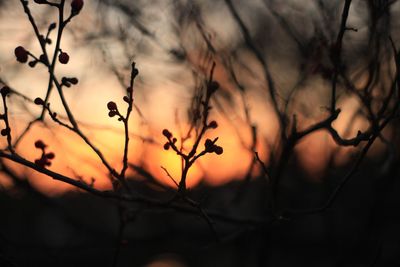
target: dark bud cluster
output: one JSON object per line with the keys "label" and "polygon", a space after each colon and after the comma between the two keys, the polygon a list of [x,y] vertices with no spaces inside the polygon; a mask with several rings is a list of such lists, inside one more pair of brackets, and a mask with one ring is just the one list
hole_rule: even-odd
{"label": "dark bud cluster", "polygon": [[111,101],[110,100],[107,104],[107,107],[109,111],[108,115],[109,117],[113,117],[119,114],[118,108],[115,102]]}
{"label": "dark bud cluster", "polygon": [[139,71],[136,67],[136,63],[134,62],[132,62],[132,77],[134,80],[139,73]]}
{"label": "dark bud cluster", "polygon": [[127,93],[127,95],[123,97],[123,100],[130,105],[130,109],[133,102],[133,83],[134,79],[138,76],[139,72],[139,71],[136,67],[135,68],[136,64],[135,62],[132,62],[131,80],[131,86],[127,87],[126,91]]}
{"label": "dark bud cluster", "polygon": [[22,63],[26,63],[28,60],[28,52],[24,47],[20,46],[19,46],[15,48],[14,53],[18,62]]}
{"label": "dark bud cluster", "polygon": [[205,151],[209,153],[216,153],[217,155],[221,155],[223,153],[223,149],[222,147],[215,144],[216,143],[209,139],[206,139],[204,146],[205,146]]}
{"label": "dark bud cluster", "polygon": [[41,149],[42,149],[42,150],[46,148],[48,146],[41,140],[37,140],[34,145],[35,145],[36,148]]}
{"label": "dark bud cluster", "polygon": [[[3,136],[8,136],[10,134],[11,130],[8,126],[7,121],[7,115],[6,113],[4,114],[0,114],[0,119],[5,121],[6,123],[6,128],[1,130],[0,133]],[[11,91],[9,87],[7,86],[5,86],[1,88],[0,92],[3,99],[4,105],[6,105],[5,103],[5,99],[10,92]],[[6,106],[5,107],[6,109]]]}
{"label": "dark bud cluster", "polygon": [[171,146],[172,145],[173,145],[177,142],[177,138],[173,137],[172,133],[169,130],[165,129],[162,132],[162,133],[168,140],[164,145],[164,147],[163,145],[164,150],[168,150]]}
{"label": "dark bud cluster", "polygon": [[123,97],[123,101],[129,104],[130,105],[132,105],[133,101],[133,88],[129,86],[130,87],[127,87],[126,91],[127,93],[128,94]]}
{"label": "dark bud cluster", "polygon": [[41,150],[42,152],[42,154],[40,158],[35,160],[35,164],[43,168],[47,166],[51,166],[51,159],[52,161],[55,157],[55,154],[52,152],[46,152],[47,145],[41,140],[37,140],[34,145],[35,145],[36,148]]}
{"label": "dark bud cluster", "polygon": [[63,86],[70,87],[71,85],[75,85],[78,84],[79,80],[77,78],[73,77],[62,77],[61,83]]}

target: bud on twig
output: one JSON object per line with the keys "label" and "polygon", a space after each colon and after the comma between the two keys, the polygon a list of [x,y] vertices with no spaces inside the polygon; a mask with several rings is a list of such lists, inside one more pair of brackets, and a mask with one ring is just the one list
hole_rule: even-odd
{"label": "bud on twig", "polygon": [[28,53],[25,49],[24,47],[20,46],[19,46],[15,48],[14,53],[16,57],[18,62],[22,63],[26,63],[28,60]]}
{"label": "bud on twig", "polygon": [[63,64],[67,64],[69,60],[69,55],[67,53],[63,52],[60,53],[58,58],[60,63]]}
{"label": "bud on twig", "polygon": [[78,14],[81,10],[83,8],[84,2],[83,0],[73,0],[71,3],[71,13],[74,15]]}

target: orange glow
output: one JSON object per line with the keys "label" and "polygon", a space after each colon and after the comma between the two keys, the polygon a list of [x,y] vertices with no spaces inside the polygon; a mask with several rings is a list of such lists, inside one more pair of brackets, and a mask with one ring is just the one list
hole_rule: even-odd
{"label": "orange glow", "polygon": [[328,133],[323,131],[319,131],[314,133],[311,135],[304,138],[296,147],[297,156],[300,164],[304,169],[309,176],[316,181],[322,178],[329,162],[333,147],[333,142],[330,137]]}
{"label": "orange glow", "polygon": [[164,255],[158,259],[153,260],[152,262],[146,265],[146,267],[185,267],[186,265],[179,260],[180,259],[174,257],[174,255]]}
{"label": "orange glow", "polygon": [[[146,137],[153,137],[159,145],[147,145],[136,139],[131,139],[129,160],[134,163],[144,163],[152,174],[164,184],[175,187],[173,182],[161,167],[165,167],[178,184],[181,178],[182,163],[180,157],[170,150],[165,152],[161,145],[166,141],[161,135],[161,129],[166,128],[176,133],[178,128],[187,128],[183,118],[177,127],[175,115],[183,113],[192,95],[187,82],[191,82],[191,71],[187,72],[187,65],[171,67],[161,64],[157,56],[153,59],[138,55],[137,62],[140,73],[134,93],[135,101],[145,116],[141,119],[137,113],[133,112],[130,130],[136,133],[140,132]],[[73,34],[67,30],[63,36],[62,48],[70,53],[71,59],[69,65],[57,65],[57,76],[75,76],[79,78],[79,84],[65,90],[65,95],[77,120],[112,128],[111,130],[91,129],[91,125],[81,128],[93,143],[100,149],[110,165],[117,170],[121,169],[124,140],[122,124],[115,119],[107,116],[106,102],[113,100],[123,111],[127,105],[121,100],[125,90],[113,73],[109,70],[100,49],[95,49],[89,45],[81,46],[75,39],[75,34],[81,34],[79,29]],[[223,116],[215,106],[210,115],[217,120],[219,127],[215,130],[207,132],[209,138],[219,137],[217,144],[223,147],[224,151],[223,155],[208,154],[201,158],[189,171],[187,181],[188,187],[194,187],[202,181],[215,186],[244,177],[254,157],[253,152],[248,149],[251,143],[250,127],[243,121],[243,109],[239,94],[228,95],[238,91],[236,87],[217,55],[214,77],[222,86],[217,94],[231,96],[232,105]],[[108,172],[92,149],[75,134],[47,119],[48,128],[36,125],[22,141],[18,150],[24,157],[32,161],[39,157],[40,153],[33,145],[36,140],[43,139],[56,156],[50,169],[70,177],[81,178],[89,184],[94,177],[96,188],[103,189],[111,188]],[[32,69],[15,62],[13,51],[16,45],[23,45],[34,53],[38,54],[38,46],[26,38],[30,28],[23,11],[19,10],[17,16],[2,16],[1,26],[13,25],[13,36],[1,42],[0,53],[3,65],[1,76],[14,88],[31,98],[44,95],[47,87],[48,73],[42,65]],[[245,74],[239,77],[241,83],[246,84],[246,99],[252,123],[256,124],[259,136],[256,148],[263,160],[268,164],[270,150],[274,150],[280,144],[273,143],[279,130],[277,120],[273,113],[262,72],[253,58],[246,55],[246,65],[254,67],[254,76]],[[294,148],[300,164],[315,181],[322,177],[332,155],[334,166],[348,163],[357,147],[339,148],[327,133],[320,131],[305,138]],[[341,136],[354,137],[358,130],[365,130],[368,126],[366,122],[360,119],[350,119],[360,105],[353,97],[339,104],[342,110],[337,121],[333,124]],[[47,194],[59,194],[74,188],[7,161],[9,165],[21,176],[25,176],[34,187]],[[291,88],[290,84],[293,80],[292,68],[286,68],[287,62],[278,67],[285,69],[276,76],[277,89],[282,90],[282,98],[285,94],[284,88]],[[203,54],[198,47],[194,46],[187,51],[188,61],[208,75],[208,65],[203,63]],[[23,109],[11,113],[13,127],[19,130],[23,129],[28,118],[21,118],[19,114],[27,112]],[[312,101],[306,101],[311,93],[307,91],[298,102],[306,102],[316,110],[314,103],[326,96],[312,94]],[[50,100],[53,111],[63,114],[58,95],[54,91]],[[383,146],[378,143],[371,148],[371,155],[382,152]],[[0,181],[1,186],[9,187],[11,182],[2,175]],[[320,83],[316,83],[317,89],[310,85],[309,89],[329,92]],[[115,46],[115,51],[110,51],[124,57],[122,49]],[[27,107],[37,115],[39,108],[33,105]],[[94,22],[94,14],[87,12],[87,18]],[[188,149],[193,144],[193,140],[188,140],[185,145]],[[279,66],[281,62],[271,61],[272,67]],[[192,38],[192,31],[187,31],[188,39]],[[318,120],[309,120],[306,124],[311,124]],[[152,133],[150,127],[159,129]],[[252,174],[257,175],[258,166]],[[202,142],[199,147],[199,151],[204,147]],[[117,62],[119,66],[126,63]],[[268,139],[268,143],[263,138]]]}
{"label": "orange glow", "polygon": [[[160,147],[149,146],[147,155],[146,160],[146,164],[149,168],[150,172],[161,182],[172,187],[176,187],[176,185],[162,168],[163,166],[178,184],[181,180],[182,166],[182,162],[180,157],[171,149],[167,151],[164,150]],[[203,172],[198,164],[195,163],[190,169],[187,178],[186,183],[188,187],[193,187],[199,183],[203,175]],[[185,143],[185,148],[189,148],[193,144],[193,140],[187,140]],[[160,143],[165,143],[165,139],[160,135]],[[161,133],[161,129],[159,132]]]}
{"label": "orange glow", "polygon": [[[248,167],[253,157],[252,153],[243,146],[231,126],[222,120],[219,120],[220,127],[218,127],[216,131],[209,132],[209,136],[219,136],[217,143],[224,148],[224,152],[222,155],[208,154],[200,160],[206,175],[205,178],[207,183],[216,186],[230,181],[233,179],[241,179],[246,173]],[[241,130],[240,134],[242,135],[247,144],[250,137],[246,130]]]}
{"label": "orange glow", "polygon": [[[111,185],[107,170],[101,163],[97,155],[75,134],[70,131],[58,126],[48,129],[38,124],[21,142],[18,151],[26,158],[33,161],[40,156],[40,152],[33,145],[36,140],[41,139],[49,146],[48,151],[54,152],[56,156],[50,169],[70,177],[81,178],[89,184],[94,177],[94,187],[101,189],[110,189]],[[188,174],[187,183],[188,187],[195,187],[201,180],[214,187],[228,182],[234,179],[243,179],[254,156],[247,148],[252,143],[249,128],[242,120],[233,118],[231,122],[216,113],[215,118],[220,126],[215,130],[208,131],[206,138],[212,138],[219,137],[217,144],[223,147],[224,151],[223,155],[207,154],[198,160],[191,168]],[[346,164],[351,158],[353,147],[345,148],[337,146],[326,132],[319,131],[303,139],[295,148],[296,154],[300,164],[313,180],[322,179],[331,156],[335,153],[334,159],[334,165]],[[158,128],[154,133],[142,131],[143,136],[152,136],[160,144],[156,145],[146,145],[139,140],[131,139],[129,159],[134,163],[142,162],[148,167],[150,172],[161,182],[172,187],[176,186],[161,167],[165,168],[178,184],[180,180],[182,167],[180,157],[171,150],[166,151],[161,148],[165,140],[161,134],[162,128]],[[122,132],[122,125],[105,116],[102,112],[94,122],[104,124],[107,129],[86,130],[91,126],[81,128],[89,138],[102,152],[110,164],[118,171],[122,165],[122,155],[124,139]],[[44,193],[51,195],[60,194],[75,188],[15,164],[8,163],[18,174],[28,178],[30,183]],[[346,137],[354,136],[358,130],[366,130],[366,123],[360,120],[350,121],[350,117],[356,107],[355,103],[350,100],[342,105],[343,111],[334,125],[341,135],[345,133],[348,125],[352,125]],[[267,146],[260,137],[256,149],[267,165],[268,155]],[[130,130],[135,131],[140,128],[139,118],[134,116]],[[376,144],[373,148],[372,153],[378,153],[382,151],[382,145]],[[3,176],[0,181],[3,186],[10,187],[10,182]],[[184,148],[189,149],[193,144],[193,140],[187,140]],[[156,109],[153,116],[160,114],[165,116],[163,109]],[[259,169],[258,163],[252,174],[256,176]],[[198,152],[203,148],[204,139],[200,144]],[[17,128],[22,129],[21,123],[16,123]],[[258,114],[257,119],[261,121],[262,116]],[[179,132],[168,127],[173,133]],[[181,125],[181,129],[189,125]],[[168,126],[173,122],[167,121]],[[307,124],[312,124],[311,119]],[[261,133],[266,130],[261,128]]]}
{"label": "orange glow", "polygon": [[[40,157],[41,151],[35,148],[34,144],[36,140],[43,140],[47,146],[46,152],[55,152],[55,157],[49,169],[75,179],[81,179],[89,184],[94,180],[94,186],[99,189],[111,189],[111,184],[108,175],[108,170],[101,163],[100,159],[94,152],[80,137],[68,130],[62,127],[56,127],[49,129],[39,124],[35,125],[30,133],[24,137],[18,147],[18,153],[32,162]],[[101,150],[106,159],[112,167],[119,171],[122,166],[122,154],[124,142],[123,135],[117,130],[99,130],[86,133],[95,146]],[[67,184],[52,179],[35,171],[6,160],[5,162],[20,176],[26,177],[33,186],[45,194],[54,195],[61,194],[68,190],[75,189]],[[132,139],[130,143],[130,151],[129,158],[134,161],[141,152],[141,144],[139,140]]]}
{"label": "orange glow", "polygon": [[[101,189],[110,189],[111,185],[107,170],[101,163],[97,155],[75,134],[59,126],[49,129],[43,127],[38,124],[20,143],[19,152],[26,158],[33,161],[40,156],[40,151],[33,147],[34,142],[39,139],[43,139],[48,146],[48,151],[54,152],[56,156],[50,169],[71,177],[82,179],[89,184],[95,178],[94,187]],[[188,174],[187,183],[188,187],[195,187],[201,180],[210,185],[217,186],[228,182],[234,179],[243,179],[254,156],[246,147],[250,145],[251,138],[249,129],[244,122],[237,120],[229,123],[223,116],[217,115],[216,119],[219,125],[217,129],[208,132],[206,138],[212,138],[219,137],[217,144],[223,147],[224,151],[223,155],[207,154],[198,160],[191,168]],[[323,178],[324,172],[331,157],[335,152],[334,165],[346,164],[355,148],[339,148],[325,131],[319,131],[303,139],[295,148],[296,154],[300,164],[312,179],[317,180]],[[181,158],[171,150],[166,151],[161,148],[166,139],[161,134],[162,129],[158,129],[152,133],[142,133],[153,137],[160,144],[156,145],[146,145],[139,140],[131,139],[129,159],[134,163],[143,162],[155,178],[164,184],[173,187],[177,187],[161,167],[165,168],[178,184],[180,180],[182,167]],[[102,115],[98,121],[110,125],[111,129],[86,130],[89,126],[82,129],[97,147],[101,150],[110,164],[118,171],[122,165],[122,154],[124,140],[121,125]],[[15,164],[8,163],[18,174],[28,178],[30,183],[44,193],[51,195],[56,195],[75,188]],[[350,101],[341,105],[343,111],[334,125],[341,135],[345,133],[352,113],[355,107],[354,102]],[[259,138],[256,149],[267,165],[269,153],[266,149],[267,145]],[[364,121],[356,120],[352,124],[352,128],[348,130],[348,136],[354,136],[357,130],[365,130],[366,125]],[[134,118],[131,127],[133,131],[140,128],[138,118]],[[10,187],[10,182],[3,176],[0,181],[3,186]],[[371,152],[378,153],[382,151],[382,145],[377,144]],[[193,140],[187,140],[185,144],[186,151],[193,145]],[[256,176],[259,169],[258,163],[252,174]],[[203,140],[200,144],[198,152],[203,149]],[[18,122],[17,128],[23,128]],[[170,129],[176,135],[177,130]],[[181,129],[189,126],[181,125]],[[158,113],[163,111],[157,109]]]}

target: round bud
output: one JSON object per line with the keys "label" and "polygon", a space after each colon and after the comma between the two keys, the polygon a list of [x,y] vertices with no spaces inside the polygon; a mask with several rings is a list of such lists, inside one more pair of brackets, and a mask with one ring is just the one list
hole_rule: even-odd
{"label": "round bud", "polygon": [[169,150],[170,146],[170,144],[169,143],[165,143],[163,147],[165,151],[166,150]]}
{"label": "round bud", "polygon": [[214,148],[214,152],[218,155],[221,155],[223,152],[223,148],[219,146],[215,146]]}
{"label": "round bud", "polygon": [[107,108],[111,111],[112,110],[116,110],[117,108],[117,106],[115,102],[111,101],[110,100],[107,104]]}
{"label": "round bud", "polygon": [[3,97],[7,96],[10,92],[10,88],[8,86],[4,86],[0,91],[0,92]]}
{"label": "round bud", "polygon": [[165,128],[162,132],[162,133],[165,137],[169,139],[170,137],[171,139],[172,135],[170,131],[166,129]]}
{"label": "round bud", "polygon": [[69,82],[75,85],[78,84],[79,80],[77,78],[73,77],[71,78],[69,78]]}
{"label": "round bud", "polygon": [[63,64],[67,64],[69,60],[69,55],[67,53],[63,52],[61,52],[58,57],[60,63]]}
{"label": "round bud", "polygon": [[2,129],[0,133],[1,133],[2,136],[7,136],[10,132],[10,128],[4,128],[6,129]]}
{"label": "round bud", "polygon": [[14,53],[18,62],[22,63],[26,63],[28,59],[28,53],[25,49],[24,47],[20,46],[19,46],[15,48]]}
{"label": "round bud", "polygon": [[50,31],[54,29],[55,29],[57,24],[55,23],[51,23],[49,26],[48,30]]}
{"label": "round bud", "polygon": [[84,1],[82,0],[73,0],[71,3],[71,9],[72,13],[77,14],[80,12],[83,7],[84,3]]}
{"label": "round bud", "polygon": [[37,140],[34,145],[35,145],[36,148],[40,149],[44,149],[46,146],[42,140]]}
{"label": "round bud", "polygon": [[34,103],[37,105],[43,105],[44,103],[44,102],[41,98],[37,97],[36,99],[35,97]]}
{"label": "round bud", "polygon": [[210,128],[215,129],[219,126],[218,125],[216,121],[211,121],[209,125],[207,126]]}
{"label": "round bud", "polygon": [[45,157],[48,159],[54,159],[55,158],[55,154],[52,152],[45,154]]}
{"label": "round bud", "polygon": [[45,55],[43,54],[41,55],[40,55],[39,59],[42,63],[47,64],[47,59]]}
{"label": "round bud", "polygon": [[34,68],[36,65],[38,61],[36,60],[32,60],[34,61],[31,61],[27,64],[32,68]]}

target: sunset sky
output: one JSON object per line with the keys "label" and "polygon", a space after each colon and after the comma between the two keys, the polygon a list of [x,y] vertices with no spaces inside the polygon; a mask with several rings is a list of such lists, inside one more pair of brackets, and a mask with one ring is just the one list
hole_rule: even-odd
{"label": "sunset sky", "polygon": [[[166,140],[161,134],[162,129],[167,128],[177,136],[188,129],[187,110],[195,85],[192,75],[195,70],[207,76],[209,66],[203,63],[205,46],[193,22],[186,21],[178,31],[176,21],[171,18],[175,12],[173,4],[161,1],[153,5],[145,5],[140,15],[130,18],[117,7],[112,7],[92,1],[87,1],[81,14],[73,20],[64,34],[61,47],[72,57],[67,65],[57,64],[56,74],[79,78],[79,85],[64,90],[73,113],[82,124],[82,128],[115,168],[121,168],[123,144],[123,126],[116,119],[107,117],[106,103],[111,100],[123,107],[122,95],[129,78],[129,65],[131,60],[135,61],[140,72],[134,91],[135,103],[143,115],[134,112],[129,123],[133,139],[130,146],[129,158],[132,163],[142,164],[162,182],[174,186],[161,167],[165,167],[176,180],[180,180],[181,164],[180,159],[175,153],[161,149]],[[221,6],[217,13],[211,6],[201,5],[206,33],[217,50],[215,78],[222,86],[212,104],[211,118],[218,120],[219,128],[208,132],[208,138],[219,137],[218,144],[225,148],[222,156],[206,155],[190,170],[188,182],[191,187],[203,180],[212,185],[218,185],[244,176],[255,155],[248,149],[251,144],[251,130],[246,119],[240,94],[222,63],[229,53],[235,52],[244,67],[236,67],[240,81],[246,88],[245,99],[252,125],[256,126],[258,135],[256,149],[268,164],[270,152],[278,149],[278,123],[272,112],[260,64],[253,56],[241,48],[242,40],[234,20],[230,17],[227,9],[217,2],[215,6]],[[14,47],[21,45],[33,53],[38,54],[39,47],[21,7],[16,3],[7,3],[0,16],[0,76],[8,85],[32,99],[39,96],[44,97],[49,76],[43,65],[32,69],[15,61]],[[56,155],[51,169],[72,177],[79,175],[89,182],[92,177],[96,179],[95,186],[102,188],[110,188],[107,172],[95,154],[75,135],[46,118],[47,126],[37,123],[19,145],[18,151],[32,161],[41,154],[32,145],[37,140],[42,138]],[[260,46],[268,46],[273,52],[267,55],[279,94],[283,103],[289,89],[297,83],[299,74],[297,49],[277,23],[269,17],[261,21],[262,15],[271,13],[259,0],[243,5],[242,13],[256,40],[261,26],[268,38],[260,39]],[[339,149],[325,132],[317,132],[303,140],[295,149],[299,162],[314,180],[322,179],[331,155],[335,150],[335,165],[347,163],[350,149]],[[299,129],[327,116],[326,107],[329,100],[329,83],[317,75],[311,76],[301,85],[290,111],[298,115]],[[40,108],[13,95],[10,99],[10,113],[13,133],[18,135],[26,126],[28,121],[40,113]],[[345,97],[338,102],[343,111],[334,125],[342,134],[351,125],[348,137],[368,126],[361,118],[350,123],[350,119],[360,103],[355,99]],[[31,183],[47,193],[57,194],[71,187],[18,166],[13,166],[20,172],[26,174]],[[362,4],[351,9],[356,15],[349,17],[349,24],[359,28],[358,35],[348,34],[350,44],[357,47],[364,37],[364,28]],[[42,32],[56,17],[53,9],[30,4]],[[294,23],[300,17],[299,12],[314,14],[315,6],[301,4],[293,0],[291,5],[276,7],[283,15],[292,13]],[[50,101],[53,110],[63,114],[58,95],[54,92]],[[170,51],[185,47],[186,59],[181,62],[172,56]],[[313,34],[312,24],[308,27],[294,28],[304,36]],[[136,22],[145,26],[151,33],[145,34],[138,30]],[[121,74],[124,82],[123,87],[113,72],[113,67]],[[145,143],[137,137],[152,138],[153,143]],[[252,174],[256,176],[261,170],[257,167]],[[323,55],[319,59],[323,65],[326,60]],[[318,18],[311,17],[305,24],[309,23]],[[312,55],[308,64],[314,64]],[[194,141],[188,140],[187,147]],[[6,179],[2,178],[3,183],[7,185]]]}

